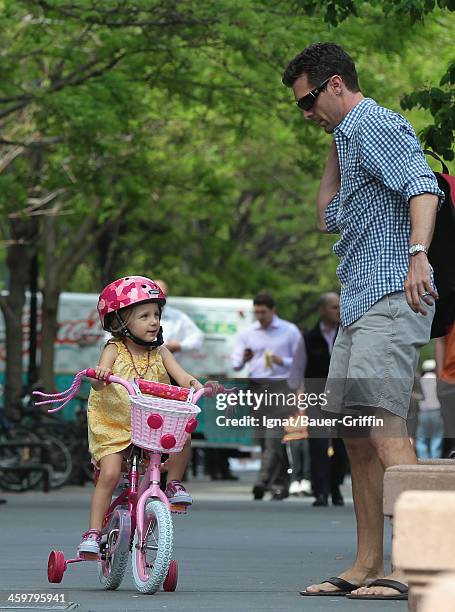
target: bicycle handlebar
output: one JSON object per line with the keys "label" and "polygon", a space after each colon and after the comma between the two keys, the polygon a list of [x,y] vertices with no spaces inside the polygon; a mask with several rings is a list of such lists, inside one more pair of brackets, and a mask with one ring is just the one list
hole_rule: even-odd
{"label": "bicycle handlebar", "polygon": [[[137,395],[138,391],[145,394],[154,395],[168,399],[175,399],[189,401],[196,404],[200,398],[204,395],[209,397],[215,395],[213,385],[209,384],[196,392],[192,395],[191,390],[175,386],[138,379],[132,383],[122,378],[111,374],[105,379],[98,379],[94,368],[88,368],[77,373],[70,388],[63,392],[54,394],[46,394],[35,390],[32,394],[46,398],[43,402],[35,402],[35,405],[39,405],[62,402],[58,407],[48,410],[48,413],[58,412],[71,400],[77,395],[83,377],[91,378],[109,383],[121,384],[131,396]],[[236,388],[225,389],[222,385],[217,393],[233,393],[238,392]]]}

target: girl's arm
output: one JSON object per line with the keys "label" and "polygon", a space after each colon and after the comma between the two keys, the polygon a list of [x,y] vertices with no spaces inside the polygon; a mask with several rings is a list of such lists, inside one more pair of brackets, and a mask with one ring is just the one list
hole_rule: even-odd
{"label": "girl's arm", "polygon": [[104,381],[112,372],[112,368],[116,359],[118,352],[116,345],[112,343],[106,345],[101,354],[98,365],[95,368],[96,373],[98,380],[91,379],[90,383],[93,389],[97,391],[102,389],[107,385]]}
{"label": "girl's arm", "polygon": [[181,387],[189,388],[191,386],[197,390],[201,389],[203,386],[196,378],[184,370],[180,365],[172,354],[166,347],[162,346],[160,349],[160,354],[162,358],[164,366],[168,373],[177,383]]}

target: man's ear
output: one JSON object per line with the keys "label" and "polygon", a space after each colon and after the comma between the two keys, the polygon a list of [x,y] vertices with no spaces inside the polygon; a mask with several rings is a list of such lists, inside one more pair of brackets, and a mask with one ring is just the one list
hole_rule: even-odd
{"label": "man's ear", "polygon": [[340,95],[344,86],[343,78],[338,75],[335,75],[331,78],[330,85],[336,95]]}

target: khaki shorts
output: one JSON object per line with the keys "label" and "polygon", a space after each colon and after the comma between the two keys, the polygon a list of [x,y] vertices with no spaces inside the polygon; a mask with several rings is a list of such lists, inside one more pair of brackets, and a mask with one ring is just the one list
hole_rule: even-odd
{"label": "khaki shorts", "polygon": [[327,403],[323,410],[339,414],[362,413],[362,407],[382,409],[405,419],[408,413],[416,369],[418,364],[420,348],[429,342],[435,306],[424,305],[427,311],[426,316],[413,312],[407,304],[404,292],[397,292],[385,296],[375,304],[361,317],[351,325],[340,328],[333,348],[326,387]]}

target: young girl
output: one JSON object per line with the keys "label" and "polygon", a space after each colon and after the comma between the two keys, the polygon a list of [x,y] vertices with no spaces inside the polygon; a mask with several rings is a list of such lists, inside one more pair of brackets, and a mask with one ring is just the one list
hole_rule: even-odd
{"label": "young girl", "polygon": [[[100,295],[97,308],[103,328],[113,335],[103,350],[96,371],[98,380],[93,380],[88,403],[88,437],[90,451],[100,468],[100,474],[92,497],[90,521],[90,529],[84,533],[78,549],[80,553],[99,553],[103,518],[111,502],[111,497],[121,475],[122,452],[131,445],[130,406],[127,392],[122,386],[103,382],[111,373],[128,380],[139,378],[170,384],[170,376],[182,387],[200,389],[202,385],[179,365],[169,350],[164,347],[160,323],[161,311],[166,301],[165,296],[157,284],[148,278],[137,276],[130,276],[113,282],[104,288]],[[181,452],[172,455],[166,464],[168,468],[167,486],[165,493],[171,503],[191,505],[192,499],[181,482],[190,454],[190,439]]]}

